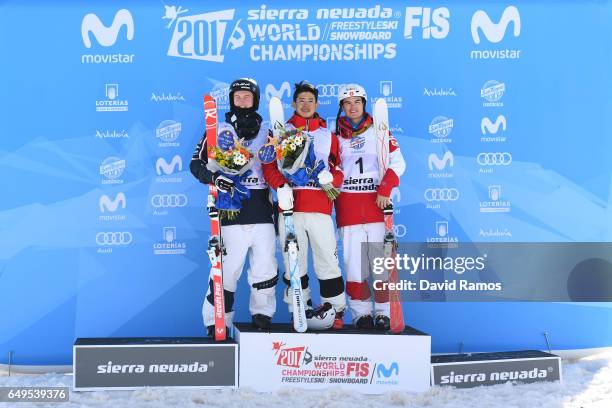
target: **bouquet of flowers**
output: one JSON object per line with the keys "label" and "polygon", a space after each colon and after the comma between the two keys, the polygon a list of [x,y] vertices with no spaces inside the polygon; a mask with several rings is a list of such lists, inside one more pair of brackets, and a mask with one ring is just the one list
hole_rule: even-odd
{"label": "bouquet of flowers", "polygon": [[236,218],[241,208],[241,202],[250,197],[250,191],[242,184],[242,180],[252,173],[251,168],[253,164],[251,152],[241,145],[234,129],[231,125],[223,123],[219,125],[218,137],[216,146],[210,146],[209,149],[207,168],[214,173],[220,174],[233,182],[233,187],[226,191],[218,189],[218,195],[216,205],[222,217],[232,220]]}
{"label": "bouquet of flowers", "polygon": [[[321,186],[318,181],[318,174],[326,168],[326,164],[321,160],[317,160],[314,151],[314,146],[311,137],[300,128],[287,130],[284,126],[279,128],[278,139],[271,139],[269,143],[261,149],[273,147],[283,175],[292,183],[299,186],[304,186],[311,180],[319,186],[332,201],[339,196],[339,190],[330,183]],[[262,156],[262,152],[260,152],[260,159]],[[267,156],[270,156],[269,151]]]}

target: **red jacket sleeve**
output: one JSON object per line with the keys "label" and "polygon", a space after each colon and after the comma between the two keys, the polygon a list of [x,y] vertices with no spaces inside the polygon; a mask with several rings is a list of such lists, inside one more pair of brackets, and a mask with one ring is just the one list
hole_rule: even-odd
{"label": "red jacket sleeve", "polygon": [[330,173],[332,174],[333,178],[332,185],[337,188],[340,188],[342,184],[344,176],[341,166],[340,144],[336,135],[332,133],[332,139],[330,151],[329,162]]}
{"label": "red jacket sleeve", "polygon": [[264,178],[270,187],[276,190],[277,189],[284,184],[288,182],[282,174],[278,168],[276,160],[270,163],[262,163],[262,166]]}

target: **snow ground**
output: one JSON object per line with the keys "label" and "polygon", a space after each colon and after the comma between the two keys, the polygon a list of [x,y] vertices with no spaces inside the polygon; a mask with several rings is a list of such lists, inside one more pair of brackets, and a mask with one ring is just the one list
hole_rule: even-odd
{"label": "snow ground", "polygon": [[[513,385],[509,384],[468,389],[460,389],[436,387],[425,393],[420,394],[396,392],[373,396],[356,394],[340,389],[331,389],[324,391],[306,391],[293,388],[284,389],[276,393],[259,393],[251,389],[225,390],[159,389],[144,389],[135,391],[71,392],[69,403],[27,403],[9,404],[18,408],[33,407],[65,408],[82,407],[150,407],[159,408],[172,406],[183,407],[284,407],[340,408],[371,407],[426,407],[430,408],[463,407],[536,407],[607,408],[612,407],[612,350],[605,353],[574,361],[563,361],[563,383],[548,383]],[[0,386],[71,386],[72,376],[63,374],[13,375],[9,378],[6,372],[0,374]],[[9,407],[8,403],[0,403],[0,407]]]}

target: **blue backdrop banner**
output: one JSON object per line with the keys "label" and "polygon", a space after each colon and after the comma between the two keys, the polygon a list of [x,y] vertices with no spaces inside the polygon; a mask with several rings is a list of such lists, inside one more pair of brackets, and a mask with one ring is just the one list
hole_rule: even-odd
{"label": "blue backdrop banner", "polygon": [[[572,2],[532,1],[362,2],[318,1],[304,2],[142,2],[126,1],[90,1],[86,6],[63,2],[23,4],[9,1],[0,3],[0,52],[4,55],[1,105],[0,172],[3,190],[0,205],[0,364],[12,350],[17,364],[65,364],[71,361],[71,345],[76,337],[141,336],[203,336],[201,309],[210,267],[205,251],[210,225],[205,208],[207,188],[192,177],[188,168],[193,149],[204,131],[203,94],[212,93],[223,112],[229,108],[227,93],[229,82],[244,75],[257,79],[262,92],[260,113],[267,119],[267,104],[272,96],[280,97],[289,116],[293,83],[306,79],[319,89],[321,114],[334,129],[338,88],[345,83],[361,83],[368,92],[367,110],[378,97],[387,99],[391,128],[406,158],[407,169],[393,197],[396,208],[396,234],[402,242],[612,242],[612,134],[597,122],[612,112],[611,1]],[[408,323],[432,334],[434,352],[451,351],[464,339],[467,348],[482,351],[542,346],[544,328],[557,334],[558,349],[612,345],[611,304],[406,304]],[[247,286],[243,278],[236,297],[237,321],[249,319]],[[289,319],[279,291],[276,322]]]}

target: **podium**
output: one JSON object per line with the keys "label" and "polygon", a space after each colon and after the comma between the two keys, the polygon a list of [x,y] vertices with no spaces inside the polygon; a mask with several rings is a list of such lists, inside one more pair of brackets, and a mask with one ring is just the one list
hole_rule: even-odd
{"label": "podium", "polygon": [[253,387],[256,391],[275,391],[284,387],[296,387],[308,389],[339,387],[367,394],[377,394],[395,390],[420,392],[430,389],[431,336],[408,326],[402,334],[392,335],[373,330],[366,331],[349,328],[317,332],[296,333],[290,324],[273,324],[269,332],[258,331],[246,323],[235,323],[235,337],[239,345],[240,361],[240,387]]}
{"label": "podium", "polygon": [[230,339],[223,342],[217,342],[209,338],[78,338],[73,346],[73,390],[78,391],[86,391],[115,389],[122,390],[146,387],[218,388],[225,387],[236,388],[238,384],[238,346],[234,340]]}

